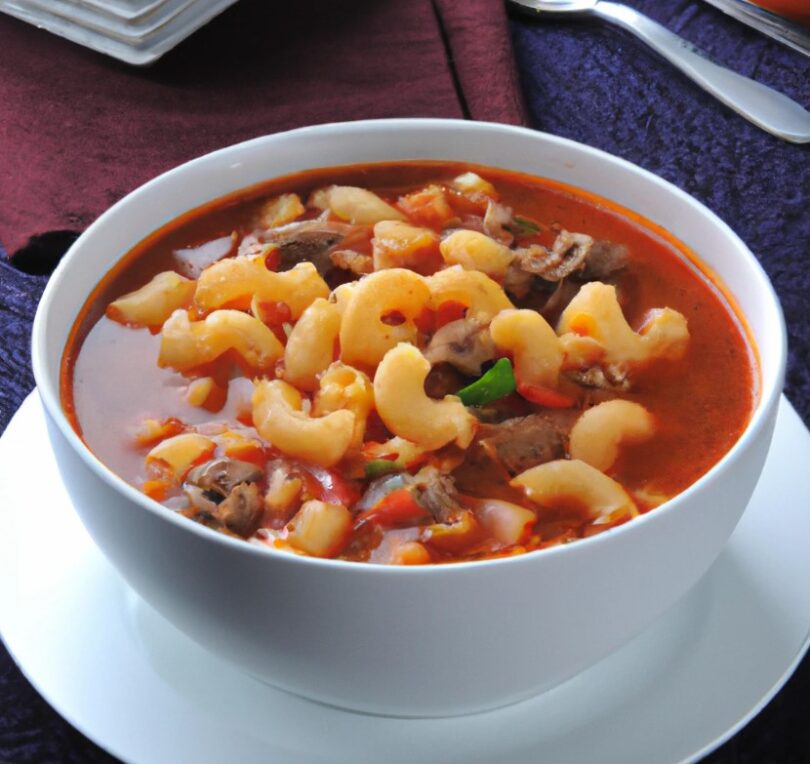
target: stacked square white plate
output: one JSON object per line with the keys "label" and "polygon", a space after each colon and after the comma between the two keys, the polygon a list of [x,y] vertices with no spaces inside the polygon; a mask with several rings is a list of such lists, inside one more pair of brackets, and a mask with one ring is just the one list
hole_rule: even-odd
{"label": "stacked square white plate", "polygon": [[0,0],[0,10],[77,43],[134,65],[149,65],[237,0]]}

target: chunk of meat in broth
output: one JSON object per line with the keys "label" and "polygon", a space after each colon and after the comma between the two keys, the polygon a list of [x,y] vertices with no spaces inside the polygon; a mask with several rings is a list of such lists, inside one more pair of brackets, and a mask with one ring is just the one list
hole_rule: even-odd
{"label": "chunk of meat in broth", "polygon": [[250,536],[258,527],[264,507],[257,482],[263,479],[265,473],[254,464],[233,459],[222,458],[209,461],[195,468],[187,475],[184,490],[191,507],[185,512],[191,518],[217,529],[225,529],[244,538]]}

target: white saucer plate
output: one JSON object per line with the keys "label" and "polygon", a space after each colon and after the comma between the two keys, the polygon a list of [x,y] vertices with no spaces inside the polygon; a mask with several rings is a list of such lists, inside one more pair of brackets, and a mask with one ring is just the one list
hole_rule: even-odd
{"label": "white saucer plate", "polygon": [[717,562],[691,592],[644,633],[605,660],[561,686],[531,700],[493,712],[449,719],[399,719],[362,715],[316,704],[261,684],[195,645],[131,592],[90,540],[71,507],[47,443],[43,412],[35,393],[19,409],[0,441],[0,632],[25,675],[60,714],[106,750],[133,764],[190,761],[200,764],[220,762],[409,762],[413,761],[584,764],[597,760],[639,764],[696,761],[736,732],[766,704],[792,673],[807,649],[810,618],[810,486],[805,478],[810,456],[810,435],[786,399],[782,400],[773,446],[752,502]]}

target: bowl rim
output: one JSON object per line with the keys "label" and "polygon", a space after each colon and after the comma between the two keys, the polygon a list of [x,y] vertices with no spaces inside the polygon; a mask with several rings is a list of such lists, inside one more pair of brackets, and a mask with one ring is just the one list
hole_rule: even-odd
{"label": "bowl rim", "polygon": [[[514,566],[541,560],[551,561],[561,554],[571,557],[621,537],[639,533],[650,524],[660,522],[722,472],[730,469],[771,421],[781,395],[787,356],[787,332],[779,299],[761,263],[742,240],[717,214],[674,184],[628,160],[580,142],[525,127],[472,120],[433,118],[391,118],[322,123],[259,136],[211,151],[165,171],[130,192],[106,210],[78,237],[62,258],[46,284],[33,321],[31,344],[32,366],[38,392],[47,413],[75,453],[95,475],[119,494],[162,520],[194,533],[204,542],[224,545],[239,553],[272,557],[283,563],[320,566],[352,575],[368,571],[376,575],[461,575],[472,569],[483,570],[493,566]],[[492,134],[501,138],[518,135],[578,152],[599,162],[615,165],[674,196],[705,217],[750,261],[768,307],[773,311],[772,324],[778,335],[772,372],[766,376],[752,332],[744,325],[743,330],[754,352],[760,377],[759,396],[747,425],[730,449],[703,475],[677,495],[660,506],[610,530],[566,544],[507,556],[479,560],[406,566],[313,557],[233,538],[188,520],[137,490],[97,457],[74,430],[62,409],[58,378],[54,381],[47,372],[46,319],[49,307],[82,251],[106,222],[133,201],[149,194],[171,177],[180,176],[210,162],[225,160],[235,154],[283,140],[343,134],[361,134],[370,130],[379,133],[450,130]],[[719,279],[725,297],[734,299],[734,293]],[[715,271],[693,252],[698,262]],[[240,190],[235,188],[210,202]],[[625,204],[613,203],[627,210]]]}

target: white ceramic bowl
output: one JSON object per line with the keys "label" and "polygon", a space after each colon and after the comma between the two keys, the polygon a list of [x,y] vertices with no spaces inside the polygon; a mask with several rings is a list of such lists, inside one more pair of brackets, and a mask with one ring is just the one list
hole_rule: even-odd
{"label": "white ceramic bowl", "polygon": [[[275,686],[331,704],[374,713],[425,716],[474,712],[519,700],[562,682],[622,645],[678,600],[712,564],[743,512],[759,476],[772,435],[785,362],[785,332],[778,302],[764,273],[748,249],[724,223],[685,193],[640,168],[591,148],[534,131],[493,124],[436,120],[387,120],[325,125],[264,137],[209,154],[162,175],[126,197],[98,219],[76,242],[50,280],[37,313],[33,335],[33,365],[59,465],[77,510],[92,537],[133,588],[160,613],[201,644]],[[702,257],[735,296],[757,344],[762,374],[761,400],[743,437],[710,472],[665,506],[615,530],[570,545],[504,559],[439,566],[390,567],[308,558],[259,548],[206,529],[168,511],[119,479],[88,451],[69,424],[59,404],[59,365],[70,328],[87,295],[115,262],[146,235],[182,213],[228,193],[280,175],[322,166],[414,158],[468,161],[553,178],[610,198],[669,230]]]}

